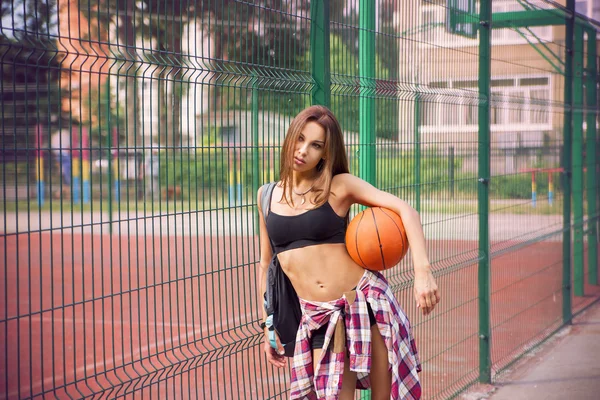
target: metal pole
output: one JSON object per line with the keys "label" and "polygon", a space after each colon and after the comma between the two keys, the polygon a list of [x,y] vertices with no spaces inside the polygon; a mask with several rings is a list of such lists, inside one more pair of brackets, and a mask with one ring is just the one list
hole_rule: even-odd
{"label": "metal pole", "polygon": [[573,73],[573,85],[572,150],[572,184],[573,218],[573,264],[574,296],[584,296],[584,250],[583,235],[584,221],[583,198],[583,183],[584,179],[583,168],[583,130],[583,67],[584,53],[583,30],[582,25],[575,20],[574,33]]}
{"label": "metal pole", "polygon": [[[376,152],[375,95],[375,14],[375,1],[359,1],[359,72],[360,86],[359,109],[359,176],[366,181],[374,185],[376,180]],[[370,391],[362,393],[361,400],[371,399]]]}
{"label": "metal pole", "polygon": [[[252,193],[257,193],[260,183],[263,179],[259,176],[260,172],[259,142],[258,124],[259,120],[259,107],[258,103],[259,99],[258,88],[257,89],[258,84],[256,74],[252,81],[252,158],[253,162],[252,166],[253,170],[252,186]],[[256,208],[256,212],[254,214],[254,226],[256,227],[255,231],[258,232],[259,220],[258,208]]]}
{"label": "metal pole", "polygon": [[311,1],[311,26],[310,39],[312,75],[315,83],[312,93],[312,105],[319,105],[330,106],[330,41],[329,0]]}
{"label": "metal pole", "polygon": [[[44,161],[43,140],[43,129],[42,125],[38,123],[36,126],[36,148],[35,152],[36,156],[36,165],[37,187],[37,204],[40,209],[44,204],[45,193],[44,176]],[[49,141],[50,144],[50,138]]]}
{"label": "metal pole", "polygon": [[90,145],[87,127],[83,126],[81,128],[81,143],[82,151],[81,149],[82,175],[82,200],[84,204],[88,204],[90,201],[91,192],[90,179],[91,170],[90,163]]}
{"label": "metal pole", "polygon": [[563,280],[562,284],[563,288],[562,292],[563,298],[563,324],[570,324],[572,319],[571,300],[571,223],[570,219],[571,215],[571,172],[572,164],[571,159],[572,155],[571,151],[572,137],[572,115],[573,87],[572,83],[573,65],[573,45],[575,0],[567,0],[567,8],[569,13],[566,18],[565,57],[564,94],[564,130],[562,164],[563,172],[562,176],[563,198]]}
{"label": "metal pole", "polygon": [[110,78],[108,75],[106,82],[106,111],[107,115],[106,130],[107,134],[108,154],[108,194],[109,196],[108,203],[109,225],[108,223],[109,232],[112,236],[113,228],[112,220],[113,218],[113,214],[112,210],[113,204],[113,164],[112,145],[113,147],[112,138],[113,134],[111,124],[110,89]]}
{"label": "metal pole", "polygon": [[599,180],[597,168],[598,158],[596,143],[597,134],[596,127],[598,111],[597,104],[597,62],[596,31],[592,28],[586,29],[587,35],[586,96],[586,156],[587,182],[588,226],[588,268],[589,272],[588,279],[589,284],[598,286],[598,223],[599,219],[597,199],[598,185]]}
{"label": "metal pole", "polygon": [[375,184],[376,176],[376,162],[375,155],[376,149],[375,94],[375,1],[361,1],[359,7],[359,66],[360,86],[359,109],[359,173],[360,177],[371,184]]}
{"label": "metal pole", "polygon": [[452,198],[454,198],[455,185],[454,178],[454,167],[454,149],[455,151],[454,146],[450,146],[449,149],[448,166],[449,174],[450,196]]}
{"label": "metal pole", "polygon": [[478,137],[478,199],[479,221],[479,263],[478,267],[479,309],[479,382],[486,383],[491,383],[491,333],[490,310],[490,279],[489,210],[490,156],[490,101],[491,61],[491,21],[492,15],[491,0],[481,0],[479,20],[479,94],[483,101],[479,104],[478,115],[479,132]]}
{"label": "metal pole", "polygon": [[420,123],[419,114],[420,116],[420,96],[418,91],[415,98],[414,125],[414,129],[415,135],[414,139],[415,143],[415,163],[414,167],[415,171],[415,187],[416,201],[415,208],[420,214],[421,210],[421,150],[420,131],[419,127]]}
{"label": "metal pole", "polygon": [[71,130],[71,146],[72,182],[71,186],[72,188],[71,194],[73,203],[79,203],[81,200],[81,161],[80,163],[82,150],[81,143],[81,131],[80,127],[73,126]]}

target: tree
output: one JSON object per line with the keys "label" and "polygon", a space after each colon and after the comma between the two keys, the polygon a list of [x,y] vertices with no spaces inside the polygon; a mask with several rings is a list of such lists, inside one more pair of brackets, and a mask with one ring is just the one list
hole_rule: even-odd
{"label": "tree", "polygon": [[[302,76],[309,72],[309,66],[304,63],[304,55],[309,45],[309,27],[302,19],[293,17],[294,13],[300,14],[308,11],[297,8],[300,4],[284,1],[263,1],[260,7],[248,7],[244,9],[231,9],[228,15],[223,14],[221,27],[217,35],[222,38],[223,56],[219,64],[219,72],[216,80],[218,87],[227,87],[231,81],[240,80],[242,88],[258,87],[260,93],[269,93],[261,97],[260,107],[291,115],[297,113],[303,105],[302,94]],[[223,107],[231,108],[246,107],[251,99],[235,95],[221,103]],[[236,27],[229,26],[228,21],[244,21]],[[245,91],[249,97],[251,90]]]}
{"label": "tree", "polygon": [[[182,0],[175,0],[168,2],[157,0],[143,0],[143,8],[147,13],[153,40],[155,44],[154,57],[159,63],[157,84],[158,88],[159,138],[159,143],[169,149],[179,145],[181,141],[181,132],[180,125],[181,113],[182,77],[182,30],[187,17],[183,15]],[[186,11],[189,11],[192,5],[185,1]]]}
{"label": "tree", "polygon": [[[158,100],[160,143],[169,147],[180,145],[181,138],[182,95],[186,89],[185,75],[189,67],[187,61],[190,57],[202,59],[203,67],[212,74],[211,91],[212,110],[221,110],[239,106],[245,101],[239,96],[225,97],[223,89],[238,81],[240,75],[268,76],[265,90],[273,87],[278,70],[292,67],[305,50],[308,35],[301,31],[301,26],[290,16],[296,7],[305,7],[309,1],[271,0],[260,0],[250,4],[232,0],[175,0],[168,2],[160,0],[141,0],[134,3],[130,0],[82,0],[81,9],[88,18],[99,18],[101,26],[116,25],[119,42],[117,54],[122,63],[119,72],[126,72],[127,98],[134,99],[136,83],[135,73],[139,68],[134,67],[134,63],[147,62],[149,68],[155,71]],[[214,51],[210,55],[182,53],[182,32],[191,26],[196,29],[201,26],[210,35]],[[138,102],[127,100],[127,127],[139,126],[138,110],[130,110]],[[135,45],[140,37],[153,48],[143,48],[143,56],[136,51]]]}
{"label": "tree", "polygon": [[[127,147],[134,148],[142,144],[142,131],[140,121],[140,112],[137,75],[140,67],[139,63],[141,59],[136,50],[137,29],[140,25],[140,15],[136,19],[135,0],[79,0],[79,10],[85,18],[96,23],[98,27],[98,36],[103,37],[108,36],[109,26],[113,26],[117,34],[117,43],[112,50],[119,61],[117,73],[118,77],[124,81],[125,91],[125,115],[118,117],[123,117],[125,123],[121,124],[120,118],[114,120],[121,136],[125,136]],[[103,93],[108,89],[100,87],[93,91],[96,96],[91,96],[92,102],[105,103],[106,95],[110,97],[110,93]],[[101,104],[89,104],[90,110],[101,111]],[[97,132],[102,135],[112,134],[105,129],[105,133]],[[106,122],[98,125],[106,127]],[[113,109],[108,103],[104,106]],[[98,130],[92,127],[92,133]],[[87,27],[82,27],[84,31]]]}
{"label": "tree", "polygon": [[[340,35],[334,34],[330,34],[330,57],[331,73],[336,76],[337,85],[338,87],[332,95],[331,100],[331,108],[338,118],[343,129],[351,130],[356,129],[359,125],[359,105],[358,56],[352,52]],[[377,134],[381,137],[390,137],[389,129],[387,129],[388,123],[385,119],[390,115],[388,106],[382,106],[381,99],[377,98],[377,105],[376,110],[377,114],[376,123]],[[380,55],[376,55],[375,62],[375,75],[378,79],[385,80],[389,79],[389,70],[382,64]],[[306,51],[304,57],[310,65],[311,51]],[[310,105],[307,99],[305,106]]]}
{"label": "tree", "polygon": [[34,156],[29,153],[35,149],[36,137],[36,125],[40,124],[48,130],[53,121],[57,121],[60,114],[60,104],[59,71],[60,57],[57,50],[54,34],[56,19],[53,14],[56,4],[55,0],[49,0],[45,3],[22,0],[12,2],[2,2],[0,9],[0,24],[9,21],[14,21],[14,26],[0,26],[1,91],[2,111],[0,117],[2,129],[1,147],[19,157]]}
{"label": "tree", "polygon": [[135,49],[136,41],[136,24],[134,20],[134,0],[121,0],[119,4],[125,3],[123,6],[125,12],[121,18],[121,24],[117,23],[117,30],[125,48],[124,54],[126,61],[124,64],[124,69],[126,76],[126,118],[127,146],[131,148],[142,145],[140,117],[140,111],[138,93],[138,84],[137,73],[139,68],[136,64],[140,59]]}

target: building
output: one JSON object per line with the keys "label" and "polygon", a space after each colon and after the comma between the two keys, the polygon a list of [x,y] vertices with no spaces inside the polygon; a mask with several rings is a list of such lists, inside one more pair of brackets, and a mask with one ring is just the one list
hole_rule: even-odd
{"label": "building", "polygon": [[[559,147],[563,132],[564,67],[560,61],[565,59],[565,26],[542,26],[516,29],[496,29],[492,30],[491,69],[491,129],[492,151],[497,153],[498,164],[491,166],[497,173],[512,173],[533,165],[539,150],[552,153],[555,157],[546,154],[545,159],[559,165]],[[401,107],[405,122],[400,134],[413,135],[411,127],[419,126],[420,141],[445,152],[448,143],[461,147],[457,152],[472,152],[478,145],[478,34],[469,37],[450,33],[447,28],[447,0],[411,0],[408,14],[403,8],[404,15],[398,17],[399,28],[414,40],[401,40],[402,53],[408,55],[401,67],[404,79],[414,85],[419,98]],[[523,5],[513,0],[493,0],[492,13],[524,11]],[[577,0],[577,10],[590,17],[600,17],[600,2]],[[535,8],[549,8],[542,0],[529,0],[525,3]],[[463,167],[476,169],[476,162]],[[477,8],[471,12],[479,13]]]}

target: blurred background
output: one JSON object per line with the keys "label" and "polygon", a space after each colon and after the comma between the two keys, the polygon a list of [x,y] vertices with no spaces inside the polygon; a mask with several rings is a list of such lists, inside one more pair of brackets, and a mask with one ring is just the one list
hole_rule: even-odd
{"label": "blurred background", "polygon": [[342,125],[352,173],[407,201],[421,213],[434,270],[444,301],[428,318],[418,314],[413,300],[410,256],[385,274],[412,322],[423,364],[424,398],[449,399],[476,382],[492,383],[515,361],[598,299],[598,41],[600,3],[592,0],[387,0],[376,1],[340,0],[171,0],[18,0],[0,3],[0,170],[2,219],[0,225],[0,398],[152,398],[263,399],[286,398],[290,372],[271,369],[262,354],[257,277],[258,251],[256,193],[260,185],[278,179],[280,147],[291,119],[311,103],[328,105]]}

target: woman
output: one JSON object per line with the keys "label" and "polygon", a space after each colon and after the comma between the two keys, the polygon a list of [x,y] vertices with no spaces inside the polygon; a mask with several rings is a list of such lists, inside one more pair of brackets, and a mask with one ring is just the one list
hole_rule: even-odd
{"label": "woman", "polygon": [[[298,332],[292,368],[291,399],[354,399],[355,388],[371,388],[372,399],[420,399],[421,391],[417,373],[420,367],[409,322],[382,275],[363,269],[350,258],[344,243],[349,208],[355,203],[388,208],[399,214],[403,221],[412,252],[415,273],[414,284],[415,298],[424,315],[429,314],[439,302],[440,298],[426,252],[424,236],[418,213],[405,202],[350,174],[341,131],[338,121],[327,107],[312,106],[299,113],[290,125],[282,148],[280,180],[273,190],[268,210],[259,209],[260,216],[261,254],[260,261],[262,290],[264,294],[267,269],[273,255],[271,241],[281,267],[289,278],[300,299],[302,318]],[[270,363],[280,368],[285,365],[283,355],[271,347],[265,330],[264,350]],[[259,200],[264,187],[257,192]]]}

